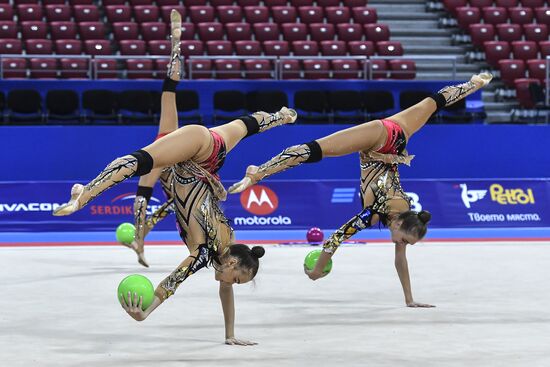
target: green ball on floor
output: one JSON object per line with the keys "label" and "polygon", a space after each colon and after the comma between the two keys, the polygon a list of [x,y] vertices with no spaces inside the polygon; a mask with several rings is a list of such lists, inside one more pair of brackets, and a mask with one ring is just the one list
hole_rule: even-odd
{"label": "green ball on floor", "polygon": [[132,275],[128,276],[121,281],[118,287],[117,293],[117,297],[122,304],[122,300],[120,298],[122,294],[127,305],[130,303],[128,297],[128,291],[131,295],[133,301],[134,299],[134,294],[137,293],[138,304],[139,302],[139,296],[143,297],[142,304],[142,309],[145,310],[150,306],[154,299],[154,289],[153,285],[147,277],[137,274]]}
{"label": "green ball on floor", "polygon": [[117,227],[116,232],[116,238],[118,242],[121,242],[125,244],[130,244],[134,241],[135,231],[135,227],[133,224],[129,223],[122,223]]}
{"label": "green ball on floor", "polygon": [[[317,249],[308,253],[306,257],[305,256],[304,264],[309,271],[310,269],[310,271],[314,269],[320,256],[323,250]],[[332,259],[329,259],[329,262],[328,262],[323,270],[324,273],[328,273],[331,271],[332,267]]]}

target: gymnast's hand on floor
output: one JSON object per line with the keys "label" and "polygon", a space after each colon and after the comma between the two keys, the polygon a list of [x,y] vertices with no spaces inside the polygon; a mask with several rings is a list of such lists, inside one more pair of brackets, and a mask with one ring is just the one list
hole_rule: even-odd
{"label": "gymnast's hand on floor", "polygon": [[126,303],[126,299],[122,295],[122,293],[119,294],[119,299],[121,304],[123,308],[131,317],[137,321],[142,321],[146,319],[148,315],[148,313],[142,310],[142,304],[143,298],[141,295],[138,299],[137,293],[134,293],[133,300],[130,292],[128,292],[128,296],[129,304]]}
{"label": "gymnast's hand on floor", "polygon": [[259,343],[244,340],[235,338],[236,337],[230,337],[225,339],[225,344],[230,345],[234,345],[247,346],[256,345]]}
{"label": "gymnast's hand on floor", "polygon": [[229,194],[239,193],[252,186],[257,183],[259,179],[255,177],[258,170],[257,166],[250,165],[247,169],[245,177],[240,181],[232,185],[228,190]]}
{"label": "gymnast's hand on floor", "polygon": [[425,304],[412,301],[413,302],[407,302],[407,307],[416,308],[431,308],[436,307],[435,305]]}
{"label": "gymnast's hand on floor", "polygon": [[304,264],[304,271],[307,276],[312,280],[314,281],[320,278],[324,277],[329,273],[327,272],[322,272],[318,273],[314,271],[316,270],[308,270],[306,266]]}

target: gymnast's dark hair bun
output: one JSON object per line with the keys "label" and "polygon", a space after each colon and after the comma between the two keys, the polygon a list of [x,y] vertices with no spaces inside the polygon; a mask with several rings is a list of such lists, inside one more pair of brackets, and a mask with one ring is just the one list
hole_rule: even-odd
{"label": "gymnast's dark hair bun", "polygon": [[252,246],[251,252],[253,256],[259,259],[259,258],[263,257],[265,253],[265,249],[261,246],[254,246],[253,248]]}
{"label": "gymnast's dark hair bun", "polygon": [[421,210],[418,214],[419,219],[425,224],[429,222],[431,219],[431,213],[427,211]]}

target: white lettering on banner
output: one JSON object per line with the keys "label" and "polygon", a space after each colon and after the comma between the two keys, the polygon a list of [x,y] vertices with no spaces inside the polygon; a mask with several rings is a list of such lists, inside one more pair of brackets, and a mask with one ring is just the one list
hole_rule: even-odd
{"label": "white lettering on banner", "polygon": [[53,210],[62,204],[54,203],[16,203],[10,204],[0,203],[0,212],[17,212],[24,211],[22,212],[35,211],[44,211],[48,212]]}
{"label": "white lettering on banner", "polygon": [[272,217],[262,217],[254,216],[252,217],[235,217],[233,221],[235,225],[288,225],[292,224],[291,218],[282,216]]}
{"label": "white lettering on banner", "polygon": [[506,216],[508,221],[540,221],[541,219],[538,213],[526,213],[524,214],[507,214]]}
{"label": "white lettering on banner", "polygon": [[405,192],[405,193],[411,200],[411,210],[418,212],[422,211],[422,206],[420,202],[419,201],[419,195],[413,192]]}
{"label": "white lettering on banner", "polygon": [[487,193],[487,190],[468,190],[467,185],[465,184],[460,184],[461,189],[462,189],[461,193],[461,197],[464,204],[466,208],[470,208],[471,206],[470,204],[475,202],[484,198]]}

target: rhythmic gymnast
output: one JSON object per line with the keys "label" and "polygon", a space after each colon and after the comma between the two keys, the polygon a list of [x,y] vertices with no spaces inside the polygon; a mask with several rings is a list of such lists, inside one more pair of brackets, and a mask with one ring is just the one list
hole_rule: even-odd
{"label": "rhythmic gymnast", "polygon": [[469,82],[454,86],[448,86],[417,104],[386,119],[371,121],[333,134],[308,143],[290,147],[260,166],[249,166],[243,179],[229,188],[229,193],[238,193],[267,177],[303,163],[315,163],[326,157],[336,157],[359,152],[361,168],[361,197],[363,210],[334,232],[323,245],[323,251],[313,271],[304,270],[313,281],[326,275],[322,271],[341,243],[360,231],[379,222],[388,227],[391,233],[391,239],[395,244],[395,265],[404,293],[406,305],[410,307],[434,307],[427,304],[415,302],[412,295],[406,252],[407,243],[413,245],[424,237],[427,231],[427,224],[432,217],[428,211],[415,212],[410,210],[410,200],[401,187],[397,164],[409,164],[413,156],[408,155],[405,149],[407,142],[428,120],[433,113],[462,99],[489,83],[492,78],[491,74],[484,73],[472,76]]}
{"label": "rhythmic gymnast", "polygon": [[[242,244],[234,244],[233,230],[219,206],[219,201],[225,200],[227,194],[216,173],[223,165],[226,155],[244,138],[281,125],[295,122],[297,115],[294,110],[283,107],[280,111],[273,114],[257,112],[211,129],[198,125],[185,126],[163,137],[146,147],[131,154],[115,159],[93,180],[85,186],[76,183],[72,188],[70,201],[57,208],[53,214],[58,216],[69,215],[81,209],[93,199],[111,187],[131,177],[149,174],[152,170],[172,167],[171,193],[180,235],[191,254],[167,277],[156,288],[154,301],[145,311],[141,310],[142,299],[133,298],[127,305],[120,294],[122,306],[131,317],[138,321],[144,320],[162,303],[175,292],[179,285],[198,270],[211,264],[215,271],[215,279],[220,282],[219,292],[225,321],[225,343],[235,345],[251,345],[256,343],[234,338],[234,301],[232,285],[248,282],[254,278],[259,266],[259,259],[265,254],[262,246],[256,246],[251,249]],[[181,16],[173,9],[171,16],[172,53],[167,77],[164,82],[161,100],[161,119],[177,120],[175,90],[181,75],[182,64],[180,54]]]}

